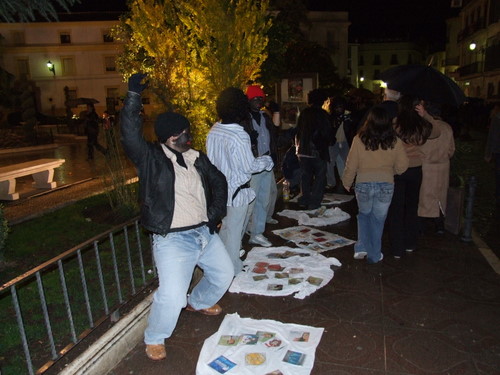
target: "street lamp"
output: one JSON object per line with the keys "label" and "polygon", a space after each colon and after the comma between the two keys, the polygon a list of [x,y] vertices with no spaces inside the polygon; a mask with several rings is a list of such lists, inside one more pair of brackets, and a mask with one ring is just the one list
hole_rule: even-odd
{"label": "street lamp", "polygon": [[472,51],[476,49],[476,43],[472,42],[469,44],[469,49]]}
{"label": "street lamp", "polygon": [[52,72],[52,73],[55,78],[55,65],[49,60],[46,65],[47,65],[49,71]]}

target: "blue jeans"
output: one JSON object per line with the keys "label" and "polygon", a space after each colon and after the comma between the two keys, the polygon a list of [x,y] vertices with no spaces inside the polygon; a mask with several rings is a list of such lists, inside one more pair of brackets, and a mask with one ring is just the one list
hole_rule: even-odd
{"label": "blue jeans", "polygon": [[195,309],[202,309],[210,307],[217,303],[229,287],[234,275],[232,263],[222,242],[217,234],[210,234],[207,225],[197,228],[179,232],[172,232],[164,236],[153,234],[153,252],[159,280],[159,287],[154,295],[144,340],[147,345],[163,344],[165,339],[170,337],[177,323],[180,312],[186,305],[188,290],[195,266],[198,265],[204,272],[202,278],[192,291],[189,297],[189,304]]}
{"label": "blue jeans", "polygon": [[273,171],[265,171],[265,170],[257,174],[253,174],[250,181],[250,185],[256,194],[256,198],[251,204],[249,213],[250,219],[248,222],[248,230],[252,236],[263,234],[265,230],[266,221],[271,194],[271,184],[273,183],[274,175]]}
{"label": "blue jeans", "polygon": [[247,222],[247,214],[250,208],[250,205],[238,206],[240,207],[231,206],[227,206],[227,214],[223,219],[219,235],[231,259],[233,265],[235,276],[242,270],[243,264],[240,258],[239,252],[240,254],[241,245]]}
{"label": "blue jeans", "polygon": [[367,263],[377,263],[381,257],[381,241],[385,221],[394,191],[394,184],[385,182],[368,182],[364,183],[356,183],[355,188],[356,197],[358,204],[358,214],[357,218],[358,224],[358,240],[354,246],[355,252],[367,252]]}

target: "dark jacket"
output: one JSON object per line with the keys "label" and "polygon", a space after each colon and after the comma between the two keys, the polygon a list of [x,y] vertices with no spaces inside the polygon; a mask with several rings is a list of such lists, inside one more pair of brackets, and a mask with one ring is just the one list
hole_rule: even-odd
{"label": "dark jacket", "polygon": [[318,157],[325,161],[329,161],[329,155],[328,148],[331,140],[334,135],[332,129],[327,112],[320,108],[311,106],[304,109],[299,116],[297,127],[297,133],[295,137],[295,143],[297,151],[297,155],[307,155],[313,157]]}
{"label": "dark jacket", "polygon": [[[174,186],[175,176],[173,164],[165,154],[160,144],[148,142],[143,138],[142,127],[142,118],[140,117],[141,101],[140,95],[128,91],[121,114],[121,139],[126,153],[137,168],[140,185],[141,223],[146,229],[154,233],[165,235],[170,231],[174,210],[175,199],[174,194]],[[199,158],[195,161],[194,165],[200,175],[206,198],[207,214],[210,223],[218,223],[226,214],[227,192],[227,183],[223,174],[212,164],[204,153],[200,152]]]}

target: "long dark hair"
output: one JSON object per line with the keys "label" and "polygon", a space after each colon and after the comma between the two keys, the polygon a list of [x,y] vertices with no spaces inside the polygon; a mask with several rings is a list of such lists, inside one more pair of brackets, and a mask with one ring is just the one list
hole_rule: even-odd
{"label": "long dark hair", "polygon": [[365,146],[365,149],[374,151],[380,148],[385,150],[394,148],[397,140],[397,136],[388,116],[387,111],[383,108],[375,106],[368,113],[366,121],[358,133],[359,138]]}
{"label": "long dark hair", "polygon": [[415,111],[415,106],[421,102],[416,97],[405,95],[399,100],[399,112],[396,119],[395,129],[398,135],[405,143],[415,145],[421,145],[425,143],[430,135],[432,130],[432,126],[428,121],[423,118]]}

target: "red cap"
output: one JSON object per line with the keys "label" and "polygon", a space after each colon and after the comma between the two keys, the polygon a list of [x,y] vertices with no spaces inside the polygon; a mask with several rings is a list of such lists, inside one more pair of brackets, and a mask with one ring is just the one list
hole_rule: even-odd
{"label": "red cap", "polygon": [[248,99],[250,100],[256,97],[260,97],[265,98],[265,94],[261,87],[257,85],[252,85],[247,88],[246,94]]}

